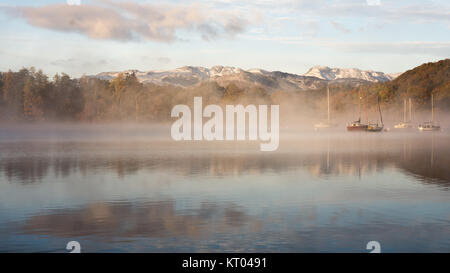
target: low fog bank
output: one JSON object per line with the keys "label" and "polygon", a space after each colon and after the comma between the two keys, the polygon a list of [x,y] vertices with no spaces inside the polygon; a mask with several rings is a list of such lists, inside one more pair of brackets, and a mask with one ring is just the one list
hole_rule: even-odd
{"label": "low fog bank", "polygon": [[13,123],[9,122],[0,124],[0,141],[131,141],[166,140],[170,140],[170,124],[160,123],[150,123],[146,124],[132,123],[95,123],[59,122],[47,123],[43,122],[37,123]]}
{"label": "low fog bank", "polygon": [[[274,152],[263,152],[259,150],[259,141],[190,141],[155,141],[142,136],[138,142],[136,136],[131,142],[129,137],[121,137],[121,141],[104,141],[102,136],[91,134],[90,138],[83,138],[89,141],[73,141],[75,137],[65,138],[61,133],[53,139],[67,139],[63,141],[30,141],[8,142],[0,141],[0,172],[10,179],[18,179],[24,183],[34,182],[43,180],[53,172],[63,176],[78,172],[91,173],[115,171],[122,177],[135,174],[141,171],[186,176],[210,175],[215,176],[233,176],[267,174],[271,175],[289,172],[296,173],[306,171],[315,176],[359,176],[363,174],[372,174],[395,168],[401,169],[406,173],[422,177],[426,183],[440,184],[447,187],[450,180],[450,135],[443,133],[415,133],[379,134],[335,132],[328,133],[305,132],[296,134],[289,138],[281,138],[279,149]],[[114,130],[111,128],[104,128],[105,136]],[[76,126],[69,128],[70,132]],[[42,140],[44,135],[41,130]],[[93,129],[83,129],[89,131]]]}
{"label": "low fog bank", "polygon": [[[230,141],[223,140],[219,141],[176,141],[172,139],[171,132],[172,123],[131,123],[127,122],[117,123],[81,123],[77,122],[29,123],[0,123],[0,142],[41,141],[57,142],[72,141],[85,141],[98,142],[109,141],[132,142],[144,142],[161,141],[173,144],[192,145],[192,149],[196,148],[198,144],[228,145],[240,145],[252,147],[264,142],[260,140],[249,141],[247,120],[246,135],[246,140]],[[305,117],[291,121],[280,120],[280,149],[287,146],[288,142],[308,141],[306,148],[311,147],[315,141],[323,141],[327,139],[376,139],[385,140],[403,138],[425,137],[433,135],[446,137],[450,137],[450,127],[449,118],[445,122],[441,122],[442,130],[437,132],[421,132],[414,128],[410,130],[401,130],[393,128],[394,123],[398,121],[394,119],[385,121],[385,128],[389,130],[377,133],[363,132],[347,132],[346,127],[347,121],[355,120],[341,116],[337,119],[333,119],[332,123],[337,126],[331,128],[315,130],[314,123],[320,120]]]}

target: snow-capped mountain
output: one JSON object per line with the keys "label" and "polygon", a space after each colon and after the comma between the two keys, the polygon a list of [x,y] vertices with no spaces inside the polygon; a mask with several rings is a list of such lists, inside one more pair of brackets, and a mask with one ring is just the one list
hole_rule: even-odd
{"label": "snow-capped mountain", "polygon": [[118,72],[103,72],[91,77],[107,80],[113,79],[120,73],[134,73],[141,83],[152,83],[160,85],[176,85],[185,87],[194,85],[204,81],[215,81],[220,85],[224,86],[231,82],[235,83],[242,86],[255,85],[261,85],[269,91],[282,89],[287,90],[296,90],[317,89],[326,82],[324,80],[311,77],[274,71],[272,72],[259,69],[253,69],[245,70],[234,67],[214,66],[210,68],[186,66],[172,70],[150,71],[144,72],[136,70],[130,70]]}
{"label": "snow-capped mountain", "polygon": [[393,80],[395,79],[402,74],[403,74],[403,72],[399,72],[397,73],[393,73],[387,74],[390,79]]}
{"label": "snow-capped mountain", "polygon": [[110,80],[116,77],[120,73],[134,73],[140,82],[146,83],[165,84],[172,84],[184,86],[189,86],[201,81],[206,80],[210,78],[209,74],[209,69],[201,67],[196,67],[187,66],[169,70],[162,70],[148,71],[144,72],[136,70],[131,70],[116,72],[103,72],[96,75],[94,77],[107,80]]}
{"label": "snow-capped mountain", "polygon": [[107,80],[113,79],[120,73],[134,73],[139,80],[144,83],[151,83],[161,85],[174,85],[186,87],[191,86],[206,81],[215,81],[220,85],[224,86],[231,82],[244,86],[254,85],[261,86],[270,92],[278,90],[283,90],[292,91],[317,89],[322,87],[329,81],[339,81],[346,80],[355,84],[359,84],[364,81],[376,82],[387,81],[393,78],[381,72],[369,71],[364,71],[357,69],[343,69],[318,66],[312,68],[306,73],[302,75],[288,73],[277,71],[268,71],[260,69],[254,69],[244,70],[236,67],[220,66],[214,66],[210,68],[186,66],[170,70],[157,70],[144,72],[136,70],[130,70],[119,72],[105,72],[89,77],[94,77]]}
{"label": "snow-capped mountain", "polygon": [[391,80],[395,77],[390,75],[382,72],[371,71],[371,70],[366,71],[354,68],[332,68],[325,66],[314,66],[307,71],[303,76],[309,76],[316,77],[322,79],[331,81],[339,79],[359,79],[372,82],[382,82]]}

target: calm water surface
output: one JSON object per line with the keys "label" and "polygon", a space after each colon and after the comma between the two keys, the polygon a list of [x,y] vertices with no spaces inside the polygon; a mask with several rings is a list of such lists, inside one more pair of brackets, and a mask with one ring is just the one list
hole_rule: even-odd
{"label": "calm water surface", "polygon": [[450,135],[446,133],[408,133],[352,134],[337,132],[328,134],[308,132],[284,134],[277,152],[259,152],[259,143],[238,143],[174,142],[163,137],[169,133],[165,128],[100,127],[54,126],[50,128],[7,126],[0,129],[0,252],[65,252],[66,243],[73,240],[81,242],[82,252],[368,252],[365,248],[368,241],[380,241],[382,252],[450,252]]}

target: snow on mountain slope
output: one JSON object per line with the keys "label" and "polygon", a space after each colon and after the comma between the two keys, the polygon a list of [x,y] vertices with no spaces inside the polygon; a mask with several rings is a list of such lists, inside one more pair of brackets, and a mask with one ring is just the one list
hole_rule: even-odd
{"label": "snow on mountain slope", "polygon": [[325,82],[321,79],[314,78],[307,76],[285,73],[277,71],[271,72],[260,69],[256,69],[244,70],[236,67],[214,66],[210,68],[186,66],[172,70],[154,71],[143,72],[136,70],[130,70],[119,72],[104,72],[89,77],[93,77],[106,80],[110,80],[116,77],[120,73],[134,73],[141,83],[152,83],[162,85],[172,84],[185,87],[194,85],[203,81],[215,81],[220,85],[224,86],[231,82],[235,82],[242,86],[254,85],[258,85],[262,86],[270,91],[278,90],[282,88],[292,90],[316,89]]}
{"label": "snow on mountain slope", "polygon": [[389,76],[391,80],[393,80],[402,74],[403,74],[403,72],[400,72],[396,73],[391,73],[387,75]]}
{"label": "snow on mountain slope", "polygon": [[147,83],[152,83],[160,85],[174,85],[186,87],[194,85],[204,81],[216,81],[219,85],[224,86],[232,82],[236,83],[241,86],[248,86],[255,85],[260,86],[271,92],[278,90],[292,91],[317,89],[324,86],[327,81],[345,80],[354,82],[356,84],[362,81],[368,81],[372,82],[387,81],[394,78],[381,72],[369,71],[364,71],[357,69],[347,69],[331,68],[323,66],[315,66],[303,75],[294,74],[277,71],[267,71],[258,68],[246,70],[234,67],[222,66],[214,66],[209,68],[189,66],[185,66],[171,70],[160,70],[143,72],[136,70],[130,70],[119,72],[105,72],[89,77],[94,77],[106,80],[110,80],[116,77],[120,73],[135,73],[140,82]]}
{"label": "snow on mountain slope", "polygon": [[372,70],[366,71],[354,68],[344,68],[346,69],[338,68],[332,68],[325,66],[314,66],[305,73],[304,76],[311,76],[327,80],[332,80],[349,78],[358,79],[364,80],[372,82],[380,82],[392,80],[391,76],[386,74],[382,72],[370,71]]}

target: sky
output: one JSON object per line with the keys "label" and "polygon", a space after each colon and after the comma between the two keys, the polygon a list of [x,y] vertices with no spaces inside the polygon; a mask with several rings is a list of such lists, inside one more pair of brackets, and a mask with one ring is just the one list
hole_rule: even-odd
{"label": "sky", "polygon": [[47,75],[63,72],[75,77],[103,72],[136,69],[143,71],[172,69],[188,65],[208,67],[218,65],[239,67],[245,69],[257,68],[302,74],[315,65],[344,68],[355,68],[393,73],[405,71],[426,62],[432,62],[450,57],[450,2],[446,0],[296,0],[205,0],[201,1],[181,0],[158,1],[80,0],[3,0],[0,4],[0,71],[17,70],[23,67],[33,67],[43,70]]}

